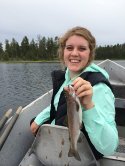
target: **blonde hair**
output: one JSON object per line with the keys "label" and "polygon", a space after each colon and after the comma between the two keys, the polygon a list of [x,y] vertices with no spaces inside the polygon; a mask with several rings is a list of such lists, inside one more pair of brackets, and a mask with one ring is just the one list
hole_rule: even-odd
{"label": "blonde hair", "polygon": [[80,27],[76,26],[78,27],[75,27],[67,31],[59,40],[59,47],[58,52],[60,60],[63,62],[64,65],[64,60],[63,58],[64,54],[64,50],[66,43],[66,42],[69,38],[70,37],[75,35],[80,36],[84,38],[88,41],[89,44],[90,54],[89,60],[87,65],[88,65],[94,60],[95,54],[96,41],[94,37],[89,30],[85,29],[87,28]]}

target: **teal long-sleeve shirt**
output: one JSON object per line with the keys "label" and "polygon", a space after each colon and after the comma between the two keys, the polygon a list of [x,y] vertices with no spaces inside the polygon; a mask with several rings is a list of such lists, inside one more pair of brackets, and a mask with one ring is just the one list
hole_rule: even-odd
{"label": "teal long-sleeve shirt", "polygon": [[[114,103],[115,99],[113,94],[111,90],[108,86],[103,83],[96,84],[98,85],[93,86],[93,95],[92,99],[95,105],[92,109],[86,110],[82,107],[83,113],[82,118],[87,132],[92,143],[98,151],[104,155],[110,155],[114,153],[118,145],[118,133],[116,128],[115,117],[115,107]],[[35,122],[39,125],[43,124],[45,121],[49,119],[50,115],[50,106],[49,106],[45,109],[36,117]],[[63,89],[63,87],[69,84],[73,81],[69,79],[68,71],[67,69],[65,76],[65,80],[63,84],[57,93],[54,102],[55,108],[57,108],[60,95]],[[94,64],[90,65],[85,71],[94,71],[92,72],[98,71],[102,72],[108,79],[108,74],[103,70]],[[55,124],[55,121],[53,121],[52,124]]]}

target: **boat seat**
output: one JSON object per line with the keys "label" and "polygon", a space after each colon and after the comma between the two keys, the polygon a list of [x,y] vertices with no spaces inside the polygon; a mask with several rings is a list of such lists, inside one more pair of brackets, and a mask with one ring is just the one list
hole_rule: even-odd
{"label": "boat seat", "polygon": [[39,161],[37,157],[34,153],[30,154],[31,149],[30,148],[20,163],[19,166],[46,166],[44,165]]}
{"label": "boat seat", "polygon": [[68,157],[68,153],[70,145],[69,139],[69,135],[68,128],[66,127],[45,124],[41,126],[34,141],[32,145],[30,154],[32,154],[34,153],[41,162],[43,164],[49,166],[77,166],[97,166],[97,163],[95,158],[91,150],[85,137],[83,133],[80,133],[81,141],[77,143],[78,147],[78,152],[80,156],[81,160],[81,161],[76,160],[74,157]]}

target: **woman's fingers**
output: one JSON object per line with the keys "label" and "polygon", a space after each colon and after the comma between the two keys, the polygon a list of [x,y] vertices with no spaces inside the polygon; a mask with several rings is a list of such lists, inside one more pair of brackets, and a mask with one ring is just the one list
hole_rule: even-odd
{"label": "woman's fingers", "polygon": [[39,127],[39,125],[37,125],[34,121],[31,125],[31,130],[34,135],[35,133]]}
{"label": "woman's fingers", "polygon": [[73,86],[76,94],[80,99],[80,101],[83,107],[84,105],[85,109],[89,109],[93,107],[94,105],[93,101],[92,103],[93,88],[91,85],[91,83],[85,80],[80,77],[77,78],[77,79],[73,81]]}
{"label": "woman's fingers", "polygon": [[88,90],[81,92],[78,94],[76,95],[80,98],[81,97],[88,96],[92,94],[92,91],[91,90]]}
{"label": "woman's fingers", "polygon": [[90,95],[92,92],[92,87],[90,83],[90,82],[87,81],[82,79],[83,78],[78,77],[73,83],[74,89],[76,93],[77,96],[80,97],[87,95]]}

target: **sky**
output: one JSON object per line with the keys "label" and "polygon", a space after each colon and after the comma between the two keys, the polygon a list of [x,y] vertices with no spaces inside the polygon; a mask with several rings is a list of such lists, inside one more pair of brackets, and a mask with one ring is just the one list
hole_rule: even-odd
{"label": "sky", "polygon": [[49,37],[61,36],[69,29],[76,26],[81,26],[86,28],[90,30],[95,37],[98,45],[108,45],[121,44],[125,43],[125,0],[0,0],[0,42],[5,43],[5,39],[11,41],[13,37],[14,39],[20,43],[25,35],[28,37],[30,41],[33,39],[37,42],[38,35]]}

